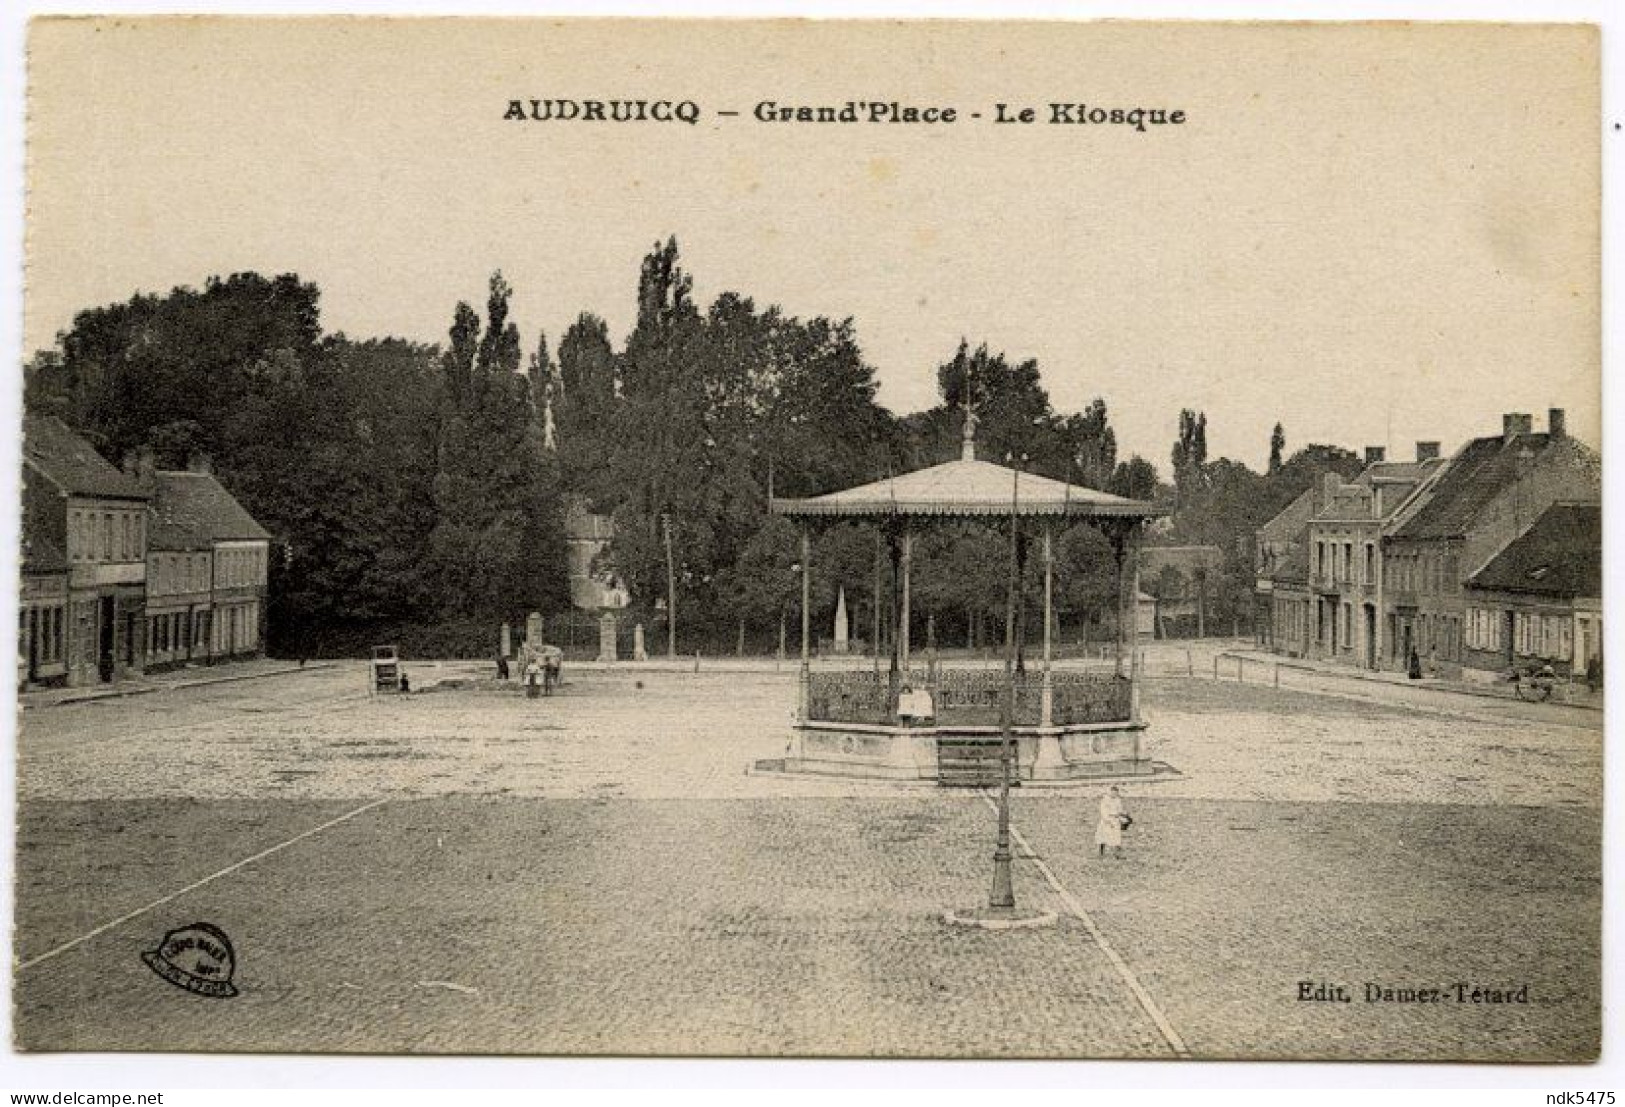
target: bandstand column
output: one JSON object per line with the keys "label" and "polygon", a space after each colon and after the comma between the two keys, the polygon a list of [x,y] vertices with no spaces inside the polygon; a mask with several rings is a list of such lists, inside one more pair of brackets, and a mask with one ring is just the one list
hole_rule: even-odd
{"label": "bandstand column", "polygon": [[1129,593],[1126,567],[1128,534],[1119,532],[1112,535],[1113,554],[1116,562],[1119,599],[1115,668],[1115,676],[1124,677],[1124,652],[1130,639],[1132,625],[1137,616],[1137,592]]}
{"label": "bandstand column", "polygon": [[1047,523],[1043,531],[1044,603],[1041,708],[1040,723],[1042,727],[1051,727],[1053,718],[1052,701],[1052,634],[1053,612],[1053,551],[1052,526]]}
{"label": "bandstand column", "polygon": [[810,528],[804,525],[801,531],[801,641],[798,704],[798,719],[805,724],[809,718],[810,684],[810,636],[811,632],[810,611],[810,579],[811,537]]}
{"label": "bandstand column", "polygon": [[911,596],[912,529],[904,528],[901,538],[902,560],[901,616],[898,631],[898,645],[901,669],[905,680],[909,679],[911,643],[910,636]]}
{"label": "bandstand column", "polygon": [[[1136,724],[1140,722],[1140,651],[1138,647],[1138,607],[1139,585],[1140,527],[1138,522],[1131,527],[1128,545],[1128,570],[1131,620],[1128,641],[1130,652],[1130,719]],[[1137,762],[1140,757],[1140,733],[1137,728],[1134,733],[1134,757]]]}

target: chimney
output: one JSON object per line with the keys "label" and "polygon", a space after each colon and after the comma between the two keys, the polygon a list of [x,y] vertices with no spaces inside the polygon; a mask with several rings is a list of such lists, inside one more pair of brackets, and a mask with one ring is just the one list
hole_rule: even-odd
{"label": "chimney", "polygon": [[1525,435],[1532,432],[1532,416],[1525,413],[1508,413],[1503,415],[1503,441],[1509,443],[1520,435]]}
{"label": "chimney", "polygon": [[1343,483],[1339,474],[1334,471],[1329,471],[1322,474],[1319,497],[1316,505],[1317,513],[1332,503]]}
{"label": "chimney", "polygon": [[212,475],[213,471],[212,460],[209,454],[200,450],[192,452],[188,459],[187,467],[188,471],[199,474]]}
{"label": "chimney", "polygon": [[127,475],[133,478],[142,489],[150,490],[155,483],[156,457],[154,449],[148,444],[135,449],[127,451],[124,455],[122,468]]}
{"label": "chimney", "polygon": [[1566,421],[1564,408],[1550,408],[1548,412],[1548,426],[1550,439],[1560,439],[1566,437]]}
{"label": "chimney", "polygon": [[1425,462],[1440,457],[1440,441],[1418,441],[1415,445],[1417,462]]}
{"label": "chimney", "polygon": [[1381,446],[1365,446],[1365,466],[1369,466],[1383,462],[1385,458],[1385,447]]}

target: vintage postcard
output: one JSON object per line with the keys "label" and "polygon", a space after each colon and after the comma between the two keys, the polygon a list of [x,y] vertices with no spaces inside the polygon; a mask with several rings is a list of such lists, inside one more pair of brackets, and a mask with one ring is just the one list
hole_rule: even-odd
{"label": "vintage postcard", "polygon": [[1601,543],[1600,33],[1586,24],[151,18],[36,18],[28,34],[26,313],[22,391],[13,1041],[19,1051],[1590,1062],[1600,1053],[1604,652]]}

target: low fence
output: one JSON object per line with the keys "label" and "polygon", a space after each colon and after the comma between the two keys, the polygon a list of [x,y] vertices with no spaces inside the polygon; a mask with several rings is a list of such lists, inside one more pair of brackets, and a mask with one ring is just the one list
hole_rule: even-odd
{"label": "low fence", "polygon": [[[894,723],[901,681],[887,673],[853,670],[841,672],[815,672],[809,675],[809,717],[814,721],[884,725]],[[1002,670],[935,668],[916,681],[931,692],[937,724],[947,726],[997,726],[1001,721],[1007,680]],[[1111,672],[1057,671],[1051,675],[1052,720],[1057,726],[1128,721],[1133,707],[1131,679]],[[1015,678],[1013,725],[1028,727],[1040,725],[1042,709],[1042,674],[1029,669]]]}

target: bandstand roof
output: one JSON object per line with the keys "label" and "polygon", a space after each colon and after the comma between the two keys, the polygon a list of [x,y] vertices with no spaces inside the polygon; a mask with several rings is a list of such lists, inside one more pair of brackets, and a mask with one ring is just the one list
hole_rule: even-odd
{"label": "bandstand roof", "polygon": [[1167,514],[1165,507],[1023,472],[1014,486],[1015,469],[964,456],[956,460],[809,499],[773,498],[770,509],[777,514],[802,517],[825,516],[867,517],[920,516],[945,517],[1010,516],[1014,490],[1017,515],[1030,516],[1107,517],[1141,519]]}

